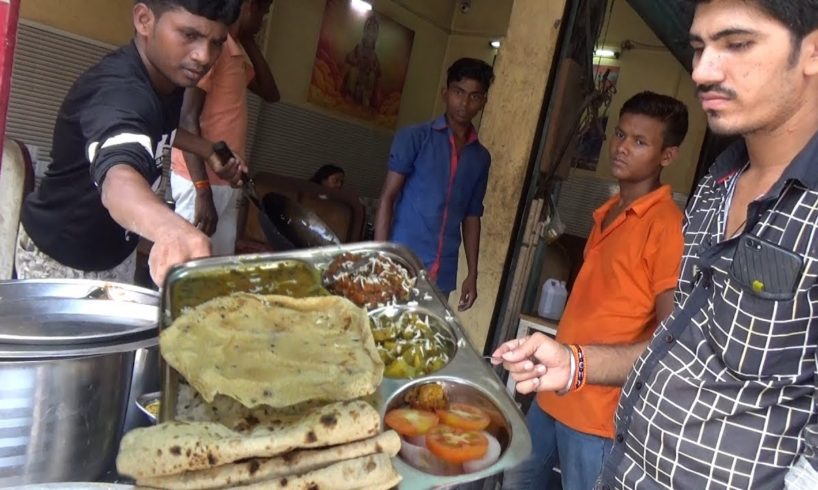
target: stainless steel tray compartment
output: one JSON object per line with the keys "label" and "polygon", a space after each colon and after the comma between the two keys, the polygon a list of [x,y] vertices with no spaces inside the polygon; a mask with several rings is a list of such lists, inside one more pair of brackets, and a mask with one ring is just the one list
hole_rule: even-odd
{"label": "stainless steel tray compartment", "polygon": [[454,476],[443,476],[427,473],[407,463],[399,455],[396,466],[404,478],[400,489],[420,489],[446,487],[482,479],[498,473],[512,467],[528,454],[519,442],[515,443],[515,431],[526,430],[520,427],[514,417],[509,417],[495,395],[475,384],[461,378],[442,377],[433,375],[409,384],[392,394],[391,398],[384,403],[383,412],[404,406],[403,399],[404,394],[413,387],[432,383],[441,385],[452,403],[467,403],[485,410],[491,418],[491,423],[486,431],[493,435],[500,443],[502,450],[500,458],[494,465],[481,471]]}
{"label": "stainless steel tray compartment", "polygon": [[[184,307],[194,307],[196,303],[178,294],[184,289],[186,281],[208,278],[216,283],[249,274],[253,271],[274,269],[285,264],[307,264],[318,271],[318,281],[321,281],[322,272],[337,255],[344,253],[372,253],[385,255],[403,264],[417,280],[409,300],[402,304],[442,319],[451,333],[455,344],[454,357],[441,369],[427,376],[415,379],[395,379],[385,377],[375,398],[382,416],[390,405],[398,402],[400,394],[413,385],[431,382],[442,383],[452,395],[454,400],[470,400],[495,407],[502,415],[507,441],[501,441],[504,450],[499,461],[490,467],[475,473],[446,477],[426,474],[399,460],[396,464],[404,479],[400,485],[400,489],[444,488],[485,478],[517,465],[527,457],[531,450],[531,440],[522,413],[507,392],[505,386],[486,362],[471,345],[459,320],[437,288],[429,279],[418,258],[405,247],[390,243],[366,242],[287,252],[211,258],[193,261],[173,268],[167,276],[163,293],[160,328],[168,327]],[[160,421],[173,419],[176,409],[177,390],[179,379],[174,370],[163,364]],[[234,281],[235,286],[250,284],[247,280]],[[227,292],[260,292],[238,288]],[[275,288],[267,288],[266,294],[276,293]]]}
{"label": "stainless steel tray compartment", "polygon": [[412,380],[385,378],[380,388],[379,407],[382,418],[388,409],[398,405],[402,399],[402,394],[411,387],[431,382],[441,383],[452,401],[462,401],[484,407],[489,404],[501,413],[505,420],[505,430],[508,436],[507,442],[498,437],[504,452],[499,461],[490,467],[479,472],[446,477],[424,473],[401,460],[396,466],[404,477],[400,486],[402,490],[415,490],[437,488],[448,488],[455,485],[479,480],[494,475],[518,465],[530,454],[532,446],[530,435],[523,415],[512,398],[508,395],[505,386],[488,364],[475,350],[466,337],[455,316],[450,321],[457,338],[457,351],[453,360],[440,370],[428,376]]}
{"label": "stainless steel tray compartment", "polygon": [[[370,320],[377,325],[385,318],[395,321],[400,320],[405,314],[414,314],[428,318],[429,327],[440,340],[441,347],[449,359],[446,364],[450,363],[454,358],[457,351],[456,338],[448,322],[429,310],[420,306],[418,305],[392,305],[380,308],[369,312]],[[395,378],[396,376],[388,376],[385,371],[384,376]],[[376,338],[376,344],[382,345]],[[400,378],[410,379],[410,377],[397,377]],[[387,371],[389,363],[387,363]]]}
{"label": "stainless steel tray compartment", "polygon": [[144,393],[135,399],[135,405],[144,417],[147,423],[154,424],[157,422],[157,416],[148,409],[148,406],[155,402],[160,400],[161,396],[160,392]]}

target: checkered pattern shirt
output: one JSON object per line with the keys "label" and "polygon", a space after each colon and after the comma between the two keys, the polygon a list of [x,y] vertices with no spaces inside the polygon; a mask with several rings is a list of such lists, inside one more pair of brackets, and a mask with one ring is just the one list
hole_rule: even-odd
{"label": "checkered pattern shirt", "polygon": [[[811,471],[818,466],[815,450],[818,436],[808,434],[818,420],[816,405],[816,349],[818,342],[818,138],[817,134],[767,193],[749,206],[747,223],[741,236],[723,241],[728,193],[749,158],[742,142],[722,153],[701,183],[687,209],[684,230],[685,244],[673,314],[658,328],[648,348],[636,362],[622,392],[616,416],[617,429],[613,449],[605,463],[597,489],[756,489],[783,488],[788,471],[795,466]],[[749,281],[736,271],[747,265],[735,251],[749,239],[765,241],[795,254],[803,267],[790,275],[789,291],[775,299],[764,293],[764,283],[789,283],[783,270],[763,261],[752,265],[757,275]]]}

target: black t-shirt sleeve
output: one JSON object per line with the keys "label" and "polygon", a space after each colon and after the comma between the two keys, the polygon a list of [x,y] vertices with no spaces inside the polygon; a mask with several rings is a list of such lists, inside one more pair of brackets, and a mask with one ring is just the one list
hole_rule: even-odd
{"label": "black t-shirt sleeve", "polygon": [[153,155],[158,143],[152,135],[160,134],[157,118],[162,109],[151,107],[150,98],[137,92],[128,94],[121,93],[109,93],[99,97],[98,103],[90,104],[83,110],[80,121],[85,142],[86,157],[90,163],[91,175],[97,186],[101,186],[108,170],[118,164],[126,164],[134,168],[151,184],[156,175],[156,160],[162,155]]}

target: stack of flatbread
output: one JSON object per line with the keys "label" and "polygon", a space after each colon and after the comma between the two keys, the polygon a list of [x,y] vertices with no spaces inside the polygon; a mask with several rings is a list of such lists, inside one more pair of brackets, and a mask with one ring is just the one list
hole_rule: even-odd
{"label": "stack of flatbread", "polygon": [[400,437],[392,431],[380,433],[380,419],[376,410],[362,400],[329,404],[313,410],[297,420],[283,422],[269,421],[247,433],[236,432],[218,423],[206,422],[168,422],[130,432],[123,438],[117,460],[118,473],[134,478],[139,486],[168,489],[197,489],[248,488],[317,490],[390,489],[401,480],[390,461],[400,450]]}
{"label": "stack of flatbread", "polygon": [[214,299],[184,313],[159,335],[162,357],[190,384],[178,386],[176,420],[129,432],[121,442],[117,463],[119,473],[134,478],[139,486],[169,489],[189,489],[246,488],[322,490],[389,489],[401,481],[390,460],[400,451],[400,437],[392,431],[382,433],[379,413],[361,398],[375,393],[382,379],[383,365],[376,348],[365,310],[340,297],[295,298],[241,293]]}

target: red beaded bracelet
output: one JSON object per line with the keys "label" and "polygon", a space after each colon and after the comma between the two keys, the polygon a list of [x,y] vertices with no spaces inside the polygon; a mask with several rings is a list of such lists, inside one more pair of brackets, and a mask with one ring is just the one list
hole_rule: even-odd
{"label": "red beaded bracelet", "polygon": [[575,391],[579,391],[585,386],[587,379],[587,366],[583,349],[580,345],[574,345],[574,351],[577,357],[576,359],[577,363],[577,374],[575,382]]}

